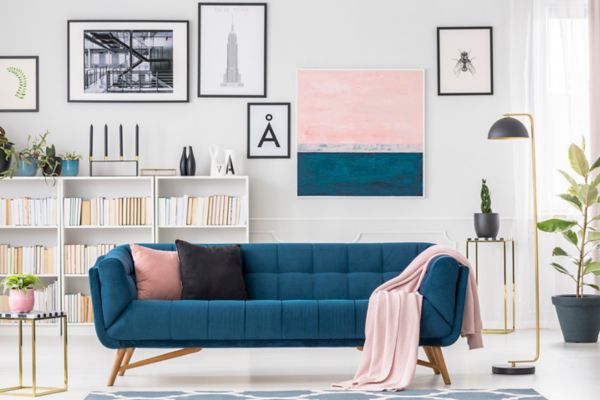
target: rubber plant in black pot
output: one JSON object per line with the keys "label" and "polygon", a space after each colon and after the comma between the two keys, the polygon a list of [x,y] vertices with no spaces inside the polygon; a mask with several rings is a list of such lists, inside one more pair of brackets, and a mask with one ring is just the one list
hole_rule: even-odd
{"label": "rubber plant in black pot", "polygon": [[0,126],[0,176],[6,176],[11,164],[12,154],[11,150],[14,144],[7,139],[5,130]]}
{"label": "rubber plant in black pot", "polygon": [[497,213],[493,213],[491,207],[491,201],[490,192],[485,179],[482,179],[482,184],[480,193],[481,199],[481,213],[474,213],[474,225],[477,237],[480,238],[496,238],[499,231],[499,216]]}
{"label": "rubber plant in black pot", "polygon": [[[600,260],[594,258],[600,246],[600,232],[593,225],[596,221],[600,221],[600,214],[593,211],[600,201],[599,193],[600,179],[600,157],[590,166],[585,154],[585,145],[579,146],[572,144],[569,148],[569,162],[572,169],[579,177],[574,177],[564,171],[559,171],[570,184],[566,193],[559,196],[575,208],[579,217],[574,219],[553,218],[537,223],[540,231],[559,233],[565,240],[566,247],[557,246],[553,248],[552,255],[558,259],[550,265],[557,271],[573,280],[575,284],[575,294],[557,295],[551,297],[555,307],[565,342],[574,343],[592,343],[597,342],[600,329],[600,295],[584,294],[584,287],[588,286],[598,291],[600,287],[583,279],[589,274],[600,275]],[[575,273],[571,272],[569,265],[575,268]]]}

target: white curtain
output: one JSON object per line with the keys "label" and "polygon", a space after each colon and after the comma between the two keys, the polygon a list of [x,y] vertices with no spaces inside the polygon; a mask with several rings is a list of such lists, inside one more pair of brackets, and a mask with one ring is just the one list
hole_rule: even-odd
{"label": "white curtain", "polygon": [[[600,82],[600,0],[589,0],[589,8],[588,12],[589,28],[590,88],[590,117],[590,130],[591,134],[590,141],[591,154],[595,157],[600,155],[600,111]],[[600,250],[595,253],[596,259],[600,259]],[[596,281],[600,286],[600,276],[596,276]],[[600,212],[600,206],[596,206],[596,212]],[[597,223],[595,227],[600,228],[600,224]]]}
{"label": "white curtain", "polygon": [[[570,143],[580,143],[583,136],[589,144],[590,135],[589,92],[589,62],[587,4],[588,0],[512,0],[511,5],[510,61],[511,75],[511,104],[514,112],[523,111],[533,114],[536,124],[537,168],[539,218],[544,219],[551,216],[573,214],[573,210],[556,195],[565,191],[566,185],[557,169],[568,170],[567,150]],[[519,271],[517,278],[518,319],[531,327],[534,321],[533,280],[533,233],[531,183],[531,162],[529,142],[514,142],[515,211],[513,233],[518,245],[518,263]],[[569,278],[554,271],[550,266],[552,248],[561,241],[556,236],[540,232],[540,291],[542,327],[553,327],[557,325],[551,299],[553,294],[574,293],[574,283]]]}

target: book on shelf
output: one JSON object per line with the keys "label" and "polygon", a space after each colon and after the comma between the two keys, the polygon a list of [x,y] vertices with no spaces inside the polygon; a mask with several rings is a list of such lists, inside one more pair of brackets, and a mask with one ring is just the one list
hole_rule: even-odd
{"label": "book on shelf", "polygon": [[206,197],[194,197],[185,195],[178,197],[160,197],[158,200],[158,222],[159,226],[170,225],[177,226],[196,225],[200,226],[219,225],[246,225],[247,221],[246,199],[245,196],[214,195]]}
{"label": "book on shelf", "polygon": [[57,218],[56,199],[51,197],[43,198],[0,198],[0,226],[55,226],[57,223]]}
{"label": "book on shelf", "polygon": [[64,222],[66,226],[113,226],[136,225],[150,225],[152,220],[151,209],[151,197],[128,197],[110,198],[100,197],[91,199],[73,198],[64,198]]}
{"label": "book on shelf", "polygon": [[85,295],[81,293],[74,294],[65,294],[64,310],[67,314],[67,321],[71,323],[89,323],[93,322],[93,316],[91,296]]}
{"label": "book on shelf", "polygon": [[40,245],[30,246],[13,246],[6,244],[0,244],[0,275],[17,274],[25,273],[39,275],[50,275],[56,273],[55,262],[55,248]]}
{"label": "book on shelf", "polygon": [[95,245],[73,244],[71,245],[64,245],[63,256],[63,266],[65,274],[74,275],[86,275],[88,271],[95,263],[98,257],[106,254],[116,246],[115,244],[101,244]]}

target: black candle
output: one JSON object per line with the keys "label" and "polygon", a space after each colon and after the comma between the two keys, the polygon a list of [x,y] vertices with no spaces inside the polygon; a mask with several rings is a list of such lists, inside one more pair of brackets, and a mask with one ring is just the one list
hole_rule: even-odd
{"label": "black candle", "polygon": [[139,126],[140,125],[136,124],[135,139],[135,153],[136,159],[139,155]]}
{"label": "black candle", "polygon": [[104,157],[107,158],[108,158],[108,131],[107,124],[105,124],[104,129]]}
{"label": "black candle", "polygon": [[90,160],[93,156],[93,125],[90,125],[90,131],[89,148],[89,154]]}
{"label": "black candle", "polygon": [[119,135],[120,157],[122,160],[123,156],[123,128],[121,124],[119,127]]}

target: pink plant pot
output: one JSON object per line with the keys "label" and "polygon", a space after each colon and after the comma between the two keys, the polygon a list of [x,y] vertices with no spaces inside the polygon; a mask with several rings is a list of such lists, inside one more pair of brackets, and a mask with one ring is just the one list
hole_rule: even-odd
{"label": "pink plant pot", "polygon": [[31,311],[34,307],[35,298],[34,297],[34,289],[21,290],[11,289],[9,295],[9,307],[11,312],[20,313],[27,313]]}

